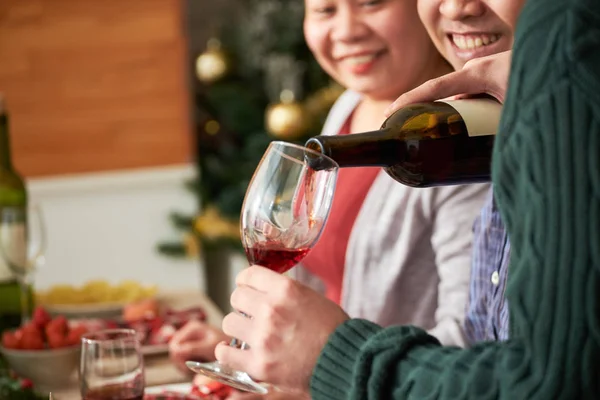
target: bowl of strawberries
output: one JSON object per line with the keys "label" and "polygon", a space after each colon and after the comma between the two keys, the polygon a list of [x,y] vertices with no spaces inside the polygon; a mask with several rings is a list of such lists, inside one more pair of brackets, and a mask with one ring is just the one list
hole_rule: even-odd
{"label": "bowl of strawberries", "polygon": [[64,316],[57,316],[52,318],[43,308],[39,307],[34,310],[32,320],[17,329],[4,331],[2,335],[2,341],[0,351],[13,371],[21,378],[29,379],[37,390],[46,391],[58,389],[70,384],[79,364],[81,336],[86,333],[86,328],[81,326],[72,327]]}

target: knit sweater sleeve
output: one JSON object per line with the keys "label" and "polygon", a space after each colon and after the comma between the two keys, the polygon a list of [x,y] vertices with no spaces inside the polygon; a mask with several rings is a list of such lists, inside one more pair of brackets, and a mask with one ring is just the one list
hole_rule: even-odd
{"label": "knit sweater sleeve", "polygon": [[499,207],[511,241],[512,253],[506,294],[511,312],[511,340],[500,343],[482,343],[466,350],[444,347],[421,330],[410,326],[383,328],[363,320],[351,320],[340,326],[330,338],[320,357],[311,381],[313,399],[570,399],[600,399],[600,2],[596,0],[529,0],[523,10],[518,26],[506,104],[494,153],[493,180]]}

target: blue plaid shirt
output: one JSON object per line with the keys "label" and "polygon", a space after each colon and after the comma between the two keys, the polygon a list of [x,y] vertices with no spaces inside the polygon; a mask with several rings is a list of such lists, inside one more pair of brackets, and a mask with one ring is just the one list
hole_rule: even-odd
{"label": "blue plaid shirt", "polygon": [[468,340],[473,344],[483,341],[490,341],[507,340],[509,332],[508,309],[507,302],[504,296],[510,252],[510,242],[494,200],[491,188],[482,210],[474,225],[473,254],[469,300],[465,324],[465,330]]}

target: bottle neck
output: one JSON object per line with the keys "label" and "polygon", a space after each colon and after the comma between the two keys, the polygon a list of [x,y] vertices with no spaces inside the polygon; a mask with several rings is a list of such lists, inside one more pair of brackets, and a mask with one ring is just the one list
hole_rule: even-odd
{"label": "bottle neck", "polygon": [[0,112],[0,168],[7,170],[12,170],[12,164],[10,154],[9,128],[8,127],[8,116],[4,113]]}
{"label": "bottle neck", "polygon": [[327,136],[317,136],[310,139],[306,142],[306,147],[316,151],[325,155],[337,162],[340,167],[359,167],[363,166],[384,167],[395,165],[398,161],[399,153],[399,147],[396,139],[389,134],[390,128],[373,131],[354,134]]}

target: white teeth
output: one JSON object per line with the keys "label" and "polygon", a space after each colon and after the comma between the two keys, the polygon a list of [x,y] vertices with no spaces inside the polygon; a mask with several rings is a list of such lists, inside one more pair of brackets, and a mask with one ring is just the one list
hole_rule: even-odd
{"label": "white teeth", "polygon": [[499,35],[484,35],[472,36],[474,35],[467,36],[463,35],[453,34],[452,37],[453,43],[460,49],[473,49],[488,45],[493,43],[497,41],[500,37]]}
{"label": "white teeth", "polygon": [[363,64],[371,61],[376,57],[375,53],[370,55],[356,56],[351,57],[347,57],[345,60],[350,63],[354,65]]}

